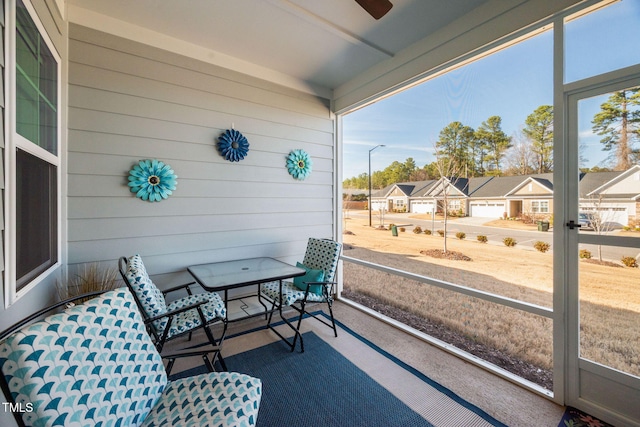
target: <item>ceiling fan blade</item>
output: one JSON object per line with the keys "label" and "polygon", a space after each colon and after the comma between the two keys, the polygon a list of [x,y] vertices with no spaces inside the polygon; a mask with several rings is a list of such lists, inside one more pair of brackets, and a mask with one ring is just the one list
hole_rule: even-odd
{"label": "ceiling fan blade", "polygon": [[370,14],[373,18],[377,20],[384,16],[394,5],[388,0],[356,0],[357,3]]}

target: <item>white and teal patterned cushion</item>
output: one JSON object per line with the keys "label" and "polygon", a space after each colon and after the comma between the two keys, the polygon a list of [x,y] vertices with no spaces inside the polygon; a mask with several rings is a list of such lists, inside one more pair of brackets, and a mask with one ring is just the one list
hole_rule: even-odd
{"label": "white and teal patterned cushion", "polygon": [[[297,301],[304,299],[305,291],[300,290],[293,282],[284,281],[282,285],[283,304],[286,306],[291,305]],[[279,285],[278,281],[261,284],[261,290],[262,294],[279,303],[280,298]],[[307,297],[307,301],[312,302],[326,302],[326,298],[322,295],[315,294],[310,292]]]}
{"label": "white and teal patterned cushion", "polygon": [[166,386],[167,378],[162,361],[147,333],[134,300],[128,290],[120,288],[21,329],[0,344],[0,364],[16,403],[33,403],[33,412],[23,414],[26,425],[43,426],[65,425],[82,427],[90,425],[115,426],[139,426],[157,402]]}
{"label": "white and teal patterned cushion", "polygon": [[225,372],[204,374],[168,382],[162,361],[146,330],[132,296],[126,288],[120,288],[21,329],[0,343],[0,366],[9,386],[12,397],[25,408],[27,403],[33,404],[33,411],[23,414],[25,425],[38,427],[55,426],[83,427],[88,426],[254,426],[257,419],[262,387],[261,380],[242,374]]}
{"label": "white and teal patterned cushion", "polygon": [[337,268],[342,244],[328,239],[309,238],[304,258],[302,263],[308,268],[325,271],[324,281],[333,282]]}
{"label": "white and teal patterned cushion", "polygon": [[[167,307],[168,312],[203,301],[207,302],[200,306],[207,322],[217,318],[222,319],[226,318],[226,309],[223,301],[217,293],[212,292],[191,295],[172,302]],[[197,327],[201,326],[201,319],[196,308],[178,314],[174,316],[171,325],[167,338],[187,332]],[[163,332],[169,319],[167,317],[154,322],[159,333]]]}
{"label": "white and teal patterned cushion", "polygon": [[[208,301],[201,306],[204,315],[207,322],[217,318],[222,319],[226,317],[226,308],[220,296],[215,293],[205,293],[190,295],[175,301],[167,305],[163,294],[150,279],[140,256],[136,254],[128,259],[125,275],[141,304],[147,318],[157,316],[190,305],[203,301]],[[196,309],[174,315],[167,338],[182,334],[200,326],[202,322]],[[168,322],[168,316],[153,322],[153,326],[158,334],[162,335]]]}
{"label": "white and teal patterned cushion", "polygon": [[166,313],[167,308],[164,296],[161,292],[149,277],[140,255],[136,254],[128,259],[125,275],[130,285],[143,308],[145,316],[149,318]]}
{"label": "white and teal patterned cushion", "polygon": [[261,381],[248,375],[232,372],[216,372],[172,381],[168,384],[163,395],[144,422],[143,427],[174,426],[204,426],[217,427],[228,426],[247,427],[256,425],[257,417],[261,395]]}
{"label": "white and teal patterned cushion", "polygon": [[[302,264],[309,269],[320,270],[324,271],[324,281],[329,282],[334,281],[342,245],[332,240],[326,239],[309,238],[304,258]],[[283,284],[282,295],[283,305],[291,305],[296,302],[304,299],[305,292],[297,287],[292,282],[286,281]],[[278,303],[280,299],[279,286],[279,281],[265,283],[261,285],[261,292],[268,297]],[[307,301],[312,302],[325,302],[327,298],[322,294],[310,293],[307,297]],[[329,285],[327,285],[327,292],[329,289]]]}

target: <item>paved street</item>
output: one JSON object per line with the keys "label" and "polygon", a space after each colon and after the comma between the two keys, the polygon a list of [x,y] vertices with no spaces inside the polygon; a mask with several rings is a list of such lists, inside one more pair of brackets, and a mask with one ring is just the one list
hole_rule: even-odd
{"label": "paved street", "polygon": [[[514,238],[517,243],[517,248],[521,249],[534,250],[533,246],[536,241],[542,241],[550,244],[553,251],[553,229],[544,232],[495,227],[482,225],[492,220],[488,218],[480,218],[465,217],[449,220],[447,226],[447,237],[455,238],[456,233],[462,230],[466,235],[466,239],[475,241],[478,235],[486,235],[489,244],[503,245],[503,238],[508,237]],[[443,221],[437,220],[426,220],[411,218],[414,214],[392,213],[386,213],[384,219],[385,225],[392,224],[404,225],[411,224],[407,227],[407,232],[411,232],[415,226],[420,226],[423,230],[428,229],[434,233],[438,230],[443,228]],[[638,248],[623,248],[602,246],[603,259],[619,261],[624,256],[640,257],[640,237],[638,243]],[[368,218],[368,211],[350,211],[349,216],[360,218]],[[590,251],[595,258],[597,254],[597,245],[584,245],[580,247]],[[378,216],[374,213],[372,217],[372,225],[377,226],[380,221]],[[591,231],[581,231],[581,233],[594,233]]]}

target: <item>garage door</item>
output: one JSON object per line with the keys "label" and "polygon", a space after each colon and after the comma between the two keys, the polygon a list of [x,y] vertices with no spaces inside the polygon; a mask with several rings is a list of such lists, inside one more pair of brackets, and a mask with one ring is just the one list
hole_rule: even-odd
{"label": "garage door", "polygon": [[411,207],[410,211],[413,213],[431,213],[433,210],[433,203],[429,202],[419,201],[412,201],[411,203]]}
{"label": "garage door", "polygon": [[506,210],[504,203],[470,203],[471,217],[501,218]]}
{"label": "garage door", "polygon": [[628,212],[626,207],[602,207],[597,210],[600,212],[601,218],[605,226],[609,228],[619,228],[628,225],[629,221],[628,216]]}

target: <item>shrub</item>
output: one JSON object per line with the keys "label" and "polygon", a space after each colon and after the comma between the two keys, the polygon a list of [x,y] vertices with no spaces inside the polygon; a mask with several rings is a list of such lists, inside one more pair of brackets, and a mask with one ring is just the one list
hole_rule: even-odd
{"label": "shrub", "polygon": [[626,257],[622,257],[621,261],[625,266],[633,268],[637,268],[638,266],[637,260],[634,257],[630,256],[624,256]]}
{"label": "shrub", "polygon": [[413,230],[413,233],[418,234],[422,233],[423,231],[421,227],[420,226],[416,226]]}
{"label": "shrub", "polygon": [[424,232],[426,235],[431,235],[432,233],[433,232],[429,229],[425,229]]}
{"label": "shrub", "polygon": [[592,257],[592,255],[590,251],[586,249],[581,249],[579,252],[579,258],[584,259],[591,259]]}
{"label": "shrub", "polygon": [[503,243],[508,247],[514,247],[517,243],[517,241],[513,238],[509,237],[505,237],[503,240]]}
{"label": "shrub", "polygon": [[477,241],[483,243],[487,243],[488,240],[486,235],[478,235],[477,237]]}
{"label": "shrub", "polygon": [[540,252],[544,253],[548,251],[550,248],[550,244],[542,241],[536,241],[534,244],[534,248]]}
{"label": "shrub", "polygon": [[399,230],[401,232],[405,232],[406,230],[406,228],[404,227],[400,227]]}
{"label": "shrub", "polygon": [[437,233],[442,237],[444,236],[444,230],[440,229],[436,231],[438,232]]}
{"label": "shrub", "polygon": [[457,232],[456,235],[457,238],[461,240],[465,239],[466,235],[464,232]]}

